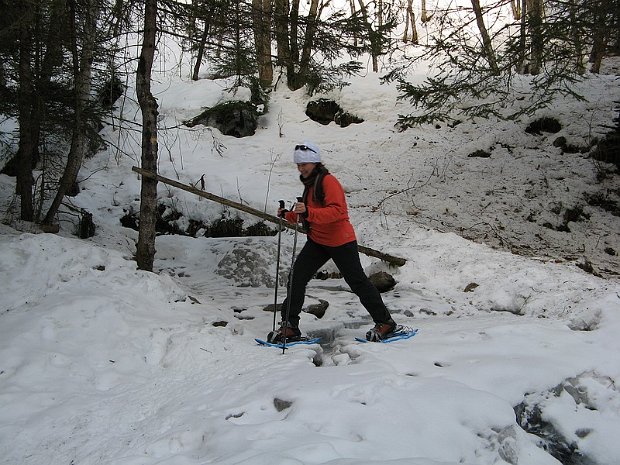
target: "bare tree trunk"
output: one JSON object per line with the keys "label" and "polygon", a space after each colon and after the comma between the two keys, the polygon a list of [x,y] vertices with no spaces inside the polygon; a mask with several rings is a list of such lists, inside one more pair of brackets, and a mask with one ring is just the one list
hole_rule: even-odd
{"label": "bare tree trunk", "polygon": [[493,49],[492,42],[485,24],[479,0],[471,0],[477,23],[482,39],[483,47],[483,51],[492,72],[496,76],[500,74],[494,50]]}
{"label": "bare tree trunk", "polygon": [[606,39],[604,35],[597,32],[601,31],[596,31],[592,48],[590,56],[590,60],[591,66],[590,71],[596,74],[600,73],[600,70],[604,53],[607,43]]}
{"label": "bare tree trunk", "polygon": [[520,0],[511,0],[511,7],[514,20],[519,21],[521,18],[522,11],[521,7]]}
{"label": "bare tree trunk", "polygon": [[575,48],[575,67],[579,75],[585,73],[584,54],[584,47],[583,40],[580,33],[581,29],[578,24],[578,5],[574,2],[577,0],[568,0],[569,24],[574,50]]}
{"label": "bare tree trunk", "polygon": [[599,1],[598,1],[593,5],[594,14],[592,35],[593,39],[593,43],[589,58],[591,65],[590,71],[597,74],[600,73],[600,69],[607,45],[608,39],[612,30],[605,25],[606,8],[608,8]]}
{"label": "bare tree trunk", "polygon": [[199,74],[206,46],[206,42],[210,32],[211,19],[214,12],[214,8],[212,7],[209,14],[207,18],[203,18],[205,22],[200,41],[198,48],[196,60],[195,64],[193,69],[192,80],[197,81],[199,78]]}
{"label": "bare tree trunk", "polygon": [[373,68],[373,72],[378,72],[378,56],[380,52],[379,48],[376,43],[374,31],[372,29],[372,25],[370,22],[366,5],[365,6],[364,0],[358,0],[363,17],[368,30],[369,39],[371,43],[371,55]]}
{"label": "bare tree trunk", "polygon": [[411,26],[411,41],[414,45],[419,43],[417,29],[415,23],[415,14],[413,11],[413,0],[407,0],[407,7],[405,15],[405,28],[403,36],[403,42],[408,42],[409,38],[409,26]]}
{"label": "bare tree trunk", "polygon": [[518,63],[516,64],[517,72],[521,74],[525,74],[526,72],[525,66],[526,54],[527,22],[527,0],[516,0],[521,2],[520,15],[520,29],[519,50]]}
{"label": "bare tree trunk", "polygon": [[289,27],[288,0],[274,0],[274,28],[277,51],[277,60],[279,65],[285,67],[287,71],[287,77],[289,80],[294,73],[293,61],[291,58],[289,31]]}
{"label": "bare tree trunk", "polygon": [[[143,43],[138,65],[136,80],[136,91],[142,114],[142,153],[141,160],[143,169],[156,173],[158,152],[157,125],[158,104],[151,91],[151,74],[155,51],[155,44],[157,28],[157,0],[145,0],[144,28]],[[143,177],[141,187],[140,223],[136,257],[139,269],[152,271],[155,253],[155,233],[157,202],[157,180]]]}
{"label": "bare tree trunk", "polygon": [[620,54],[620,0],[614,0],[611,5],[612,11],[612,33],[610,39],[610,46],[613,52],[617,54]]}
{"label": "bare tree trunk", "polygon": [[35,103],[34,78],[31,67],[31,59],[33,50],[33,35],[31,27],[34,20],[33,13],[28,6],[25,6],[19,29],[19,63],[18,73],[19,77],[18,100],[19,144],[16,157],[17,165],[16,193],[20,198],[20,219],[27,221],[33,221],[34,217],[33,192],[33,177],[32,172],[33,154],[36,149],[37,141],[33,133],[34,126],[33,122],[35,115]]}
{"label": "bare tree trunk", "polygon": [[531,42],[530,71],[531,75],[536,75],[540,73],[542,68],[544,51],[543,26],[543,0],[527,0],[527,12]]}
{"label": "bare tree trunk", "polygon": [[421,12],[420,21],[424,24],[429,21],[430,21],[431,17],[431,16],[428,15],[427,9],[426,0],[421,0]]}
{"label": "bare tree trunk", "polygon": [[[39,161],[39,150],[41,130],[46,114],[45,103],[49,95],[50,83],[54,74],[54,68],[62,64],[62,42],[64,30],[66,5],[64,1],[59,0],[50,4],[48,21],[38,21],[39,10],[33,9],[33,5],[21,2],[24,6],[19,23],[17,44],[19,53],[17,73],[18,73],[18,102],[19,142],[17,154],[7,165],[3,171],[17,176],[16,193],[21,199],[21,218],[28,221],[37,221],[44,200],[43,191],[47,174],[45,164],[40,179],[41,193],[36,210],[32,170]],[[44,32],[43,25],[49,25],[49,29]],[[45,42],[45,48],[40,46]]]}
{"label": "bare tree trunk", "polygon": [[259,80],[262,87],[266,88],[272,85],[273,79],[273,70],[271,58],[271,41],[270,30],[271,4],[270,0],[252,0],[253,25],[255,40],[255,46],[258,66]]}
{"label": "bare tree trunk", "polygon": [[311,57],[314,41],[314,37],[316,33],[318,19],[317,15],[319,3],[319,0],[311,0],[310,9],[308,15],[302,53],[300,61],[300,69],[299,73],[304,84],[307,82],[307,77],[309,72],[309,68]]}
{"label": "bare tree trunk", "polygon": [[412,0],[408,0],[408,4],[405,13],[404,27],[405,26],[403,33],[403,37],[402,39],[404,43],[408,42],[409,27],[410,19],[410,11],[412,3]]}
{"label": "bare tree trunk", "polygon": [[74,73],[74,90],[75,100],[73,132],[70,150],[66,166],[55,197],[44,219],[43,224],[51,225],[64,197],[76,181],[78,173],[85,155],[87,143],[86,134],[86,126],[84,114],[89,103],[91,88],[92,65],[97,31],[98,4],[97,0],[89,0],[88,4],[84,6],[84,13],[83,30],[80,35],[82,40],[82,49],[80,54],[78,50],[78,35],[76,29],[78,18],[76,17],[75,0],[69,0],[71,36],[71,43]]}
{"label": "bare tree trunk", "polygon": [[298,63],[300,58],[299,45],[299,20],[300,0],[292,0],[290,8],[290,15],[289,19],[290,25],[290,51],[291,61],[294,63]]}
{"label": "bare tree trunk", "polygon": [[[33,121],[33,136],[38,148],[43,126],[47,115],[46,102],[49,98],[53,80],[57,72],[58,67],[63,65],[63,46],[67,42],[69,47],[76,33],[68,29],[71,21],[68,15],[70,9],[69,0],[57,0],[51,4],[48,30],[45,40],[45,52],[38,75],[35,98],[36,115]],[[35,164],[42,160],[39,182],[40,191],[37,209],[35,213],[35,221],[39,220],[46,198],[47,179],[52,177],[55,182],[57,177],[56,173],[50,174],[48,166],[56,163],[48,163],[49,155],[44,151],[41,158],[37,150],[33,160]],[[72,36],[67,41],[66,35]]]}
{"label": "bare tree trunk", "polygon": [[[349,4],[352,17],[356,12],[355,0],[349,0]],[[358,45],[358,39],[357,32],[354,32],[353,35],[353,39],[354,47],[357,47]]]}
{"label": "bare tree trunk", "polygon": [[234,38],[233,44],[234,52],[233,51],[234,59],[234,73],[236,86],[241,86],[241,77],[243,73],[242,69],[241,56],[239,52],[241,48],[241,0],[232,0],[234,20],[230,17],[232,25],[232,35]]}

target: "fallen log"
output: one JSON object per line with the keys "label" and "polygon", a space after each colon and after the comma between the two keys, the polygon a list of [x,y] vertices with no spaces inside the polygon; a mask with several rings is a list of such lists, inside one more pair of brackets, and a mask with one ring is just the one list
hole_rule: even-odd
{"label": "fallen log", "polygon": [[[181,183],[172,179],[167,178],[147,170],[135,166],[131,169],[137,173],[144,176],[191,193],[204,198],[258,217],[266,221],[277,224],[290,229],[295,229],[294,225],[282,220],[276,216],[268,214],[248,206],[210,193],[199,189],[191,185]],[[405,259],[387,254],[358,244],[358,250],[365,255],[377,258],[397,266],[402,266],[406,263]],[[304,229],[298,228],[299,232],[305,233]]]}

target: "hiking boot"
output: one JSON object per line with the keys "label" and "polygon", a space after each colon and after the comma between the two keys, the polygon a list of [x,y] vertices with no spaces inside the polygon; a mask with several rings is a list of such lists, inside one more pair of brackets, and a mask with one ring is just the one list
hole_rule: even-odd
{"label": "hiking boot", "polygon": [[386,322],[382,323],[376,323],[374,328],[370,329],[366,334],[366,338],[368,341],[375,342],[380,341],[384,339],[394,332],[396,328],[396,323],[391,319]]}
{"label": "hiking boot", "polygon": [[301,339],[301,332],[298,327],[294,327],[287,322],[283,322],[280,327],[277,331],[272,331],[268,334],[267,338],[267,342],[278,344],[288,341],[292,342]]}

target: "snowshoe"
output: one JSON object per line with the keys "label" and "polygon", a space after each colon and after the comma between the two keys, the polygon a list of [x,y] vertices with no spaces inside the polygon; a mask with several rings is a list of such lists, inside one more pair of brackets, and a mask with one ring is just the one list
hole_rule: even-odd
{"label": "snowshoe", "polygon": [[286,344],[282,343],[274,343],[268,342],[258,338],[255,338],[255,341],[259,344],[265,346],[269,346],[279,348],[283,348],[281,349],[292,347],[298,345],[308,345],[317,344],[320,342],[320,338],[317,337],[313,338],[303,336],[298,339],[291,341],[287,339]]}
{"label": "snowshoe", "polygon": [[389,337],[397,328],[396,323],[391,319],[386,322],[382,323],[377,323],[374,328],[370,329],[366,334],[366,340],[372,342],[378,342]]}
{"label": "snowshoe", "polygon": [[296,327],[291,326],[289,323],[282,323],[280,327],[277,331],[270,331],[267,337],[267,342],[274,344],[280,344],[285,342],[293,342],[302,340],[301,331]]}
{"label": "snowshoe", "polygon": [[[405,339],[408,339],[414,336],[418,333],[418,329],[415,329],[403,326],[397,325],[394,331],[386,335],[384,338],[377,341],[371,341],[374,342],[385,343],[389,343]],[[365,338],[355,337],[356,342],[366,343],[371,342]]]}

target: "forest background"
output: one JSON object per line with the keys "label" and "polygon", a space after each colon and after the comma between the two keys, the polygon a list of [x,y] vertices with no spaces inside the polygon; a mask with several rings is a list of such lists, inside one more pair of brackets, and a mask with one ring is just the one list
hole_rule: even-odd
{"label": "forest background", "polygon": [[[398,129],[440,122],[456,124],[465,119],[494,117],[513,120],[548,106],[558,94],[584,100],[577,83],[600,71],[603,57],[615,54],[620,50],[619,1],[499,0],[495,1],[403,2],[351,0],[341,4],[320,0],[198,1],[151,0],[145,1],[56,0],[22,2],[2,1],[0,56],[0,112],[4,118],[0,131],[2,172],[16,177],[15,197],[10,209],[19,220],[39,224],[47,231],[56,231],[61,209],[82,216],[88,212],[72,211],[66,196],[76,194],[79,169],[83,161],[109,143],[99,135],[104,123],[124,125],[131,131],[141,131],[142,145],[141,168],[157,172],[158,135],[167,130],[157,125],[158,102],[151,92],[152,67],[165,37],[173,37],[193,59],[192,80],[199,80],[203,67],[211,78],[234,76],[231,86],[251,89],[249,103],[258,112],[268,111],[269,94],[283,84],[291,90],[304,89],[311,97],[348,84],[346,78],[365,69],[361,60],[367,57],[385,82],[397,81],[401,99],[410,101],[415,111],[398,116]],[[136,258],[140,269],[152,270],[157,210],[157,180],[144,178]],[[142,113],[141,129],[112,115],[114,104],[125,91],[129,74],[135,73],[136,94]],[[408,81],[407,72],[421,62],[432,66],[424,83]],[[613,150],[599,147],[598,158],[614,163]],[[432,32],[420,43],[417,29],[432,22]],[[568,147],[574,150],[590,150],[599,140],[594,137],[587,148]]]}
{"label": "forest background", "polygon": [[[0,462],[8,464],[202,464],[337,464],[616,465],[620,460],[619,332],[620,328],[618,126],[618,2],[539,1],[434,1],[405,3],[93,1],[1,1],[0,154]],[[331,263],[310,284],[301,329],[322,343],[281,351],[255,345],[275,324],[273,306],[286,281],[296,235],[288,230],[279,235],[273,227],[200,196],[212,192],[271,216],[280,199],[293,200],[302,190],[289,154],[304,138],[318,143],[326,163],[342,183],[359,242],[401,258],[401,267],[361,254],[366,272],[389,272],[394,280],[382,296],[398,322],[420,330],[414,338],[394,344],[366,344],[355,341],[372,322]],[[313,121],[310,106],[321,103],[342,107],[329,121]],[[137,165],[190,187],[190,193],[131,171]]]}

